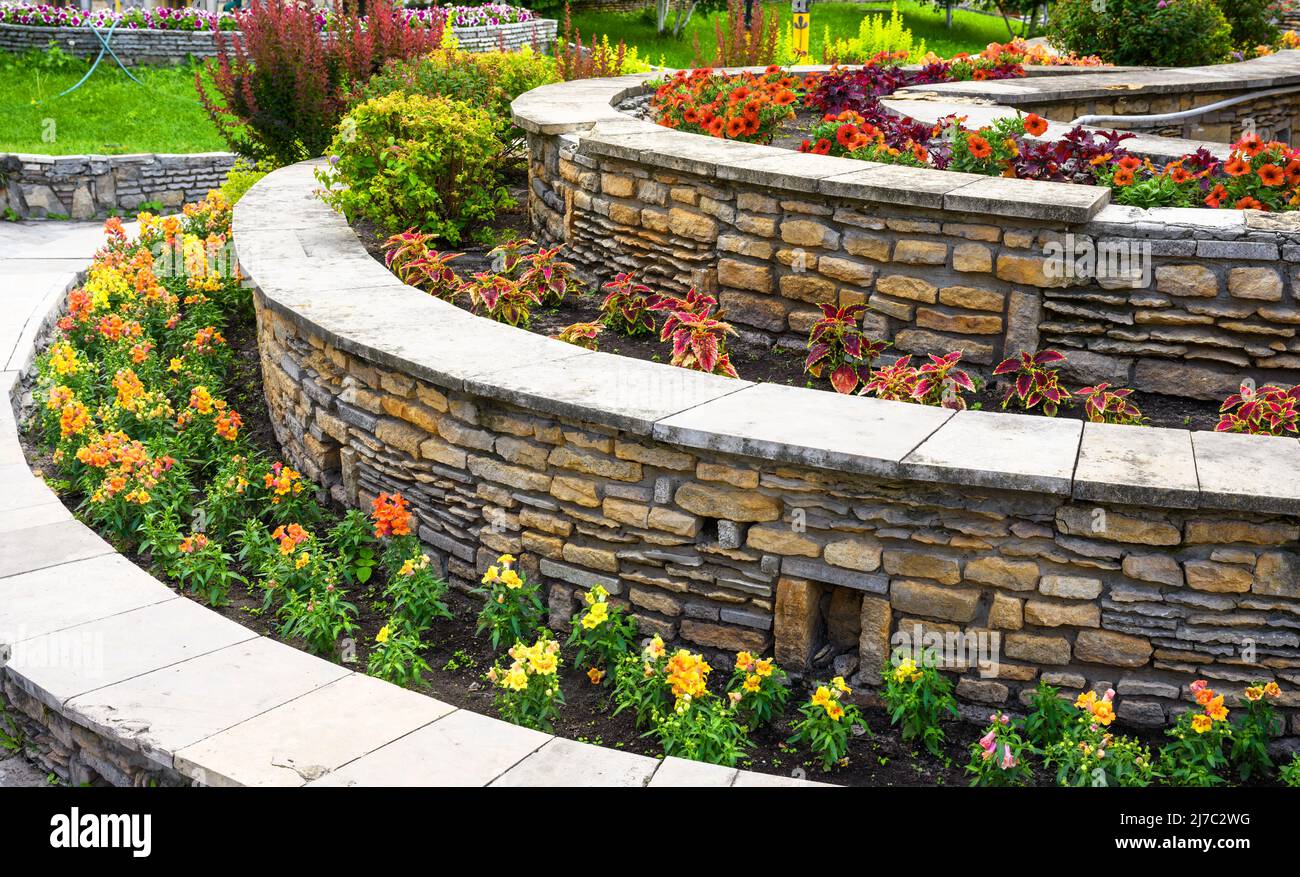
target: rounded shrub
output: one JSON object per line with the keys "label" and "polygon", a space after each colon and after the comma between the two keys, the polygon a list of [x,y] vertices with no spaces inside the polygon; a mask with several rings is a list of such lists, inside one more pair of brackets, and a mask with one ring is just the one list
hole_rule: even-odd
{"label": "rounded shrub", "polygon": [[497,172],[503,145],[499,133],[500,127],[489,111],[450,98],[398,92],[370,99],[356,106],[341,122],[329,152],[335,172],[320,175],[328,185],[326,200],[352,220],[362,217],[391,234],[414,227],[455,244],[460,241],[464,228],[471,222],[490,219],[510,201]]}
{"label": "rounded shrub", "polygon": [[1231,27],[1215,0],[1058,0],[1052,8],[1047,34],[1051,42],[1063,51],[1099,55],[1103,60],[1119,65],[1148,66],[1194,66],[1218,63],[1227,59],[1232,49]]}

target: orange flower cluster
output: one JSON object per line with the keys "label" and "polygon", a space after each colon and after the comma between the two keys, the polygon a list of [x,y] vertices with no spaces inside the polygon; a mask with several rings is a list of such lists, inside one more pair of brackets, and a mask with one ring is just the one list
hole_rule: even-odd
{"label": "orange flower cluster", "polygon": [[699,654],[693,654],[685,649],[680,649],[668,659],[665,670],[666,680],[674,696],[679,702],[698,697],[707,691],[707,677],[712,668]]}
{"label": "orange flower cluster", "polygon": [[688,71],[678,71],[656,89],[651,104],[657,114],[657,122],[666,127],[720,138],[753,142],[770,142],[782,122],[793,117],[799,82],[797,78],[773,64],[761,74],[745,73],[733,76],[714,72],[711,67]]}
{"label": "orange flower cluster", "polygon": [[400,493],[389,494],[383,491],[372,502],[372,516],[374,520],[376,538],[384,538],[390,536],[410,536],[411,515],[408,510],[408,503]]}
{"label": "orange flower cluster", "polygon": [[271,504],[280,504],[286,496],[298,496],[304,489],[299,472],[277,461],[264,476],[264,485],[271,493]]}
{"label": "orange flower cluster", "polygon": [[290,555],[296,550],[297,546],[311,538],[309,533],[300,525],[296,523],[292,523],[286,526],[280,525],[272,534],[272,539],[278,541],[280,554],[284,556]]}
{"label": "orange flower cluster", "polygon": [[1207,206],[1213,208],[1254,209],[1264,211],[1278,211],[1300,208],[1300,152],[1279,141],[1265,141],[1250,133],[1234,143],[1228,161],[1220,163],[1201,155],[1188,155],[1160,166],[1129,155],[1120,159],[1111,167],[1108,181],[1104,172],[1098,176],[1117,190],[1119,203],[1139,203],[1141,186],[1161,186],[1173,191],[1173,203],[1177,206]]}
{"label": "orange flower cluster", "polygon": [[1189,686],[1197,704],[1204,708],[1204,712],[1192,718],[1192,729],[1199,734],[1204,733],[1212,728],[1214,722],[1226,721],[1229,713],[1228,709],[1224,704],[1224,697],[1215,693],[1208,685],[1207,680],[1196,680]]}

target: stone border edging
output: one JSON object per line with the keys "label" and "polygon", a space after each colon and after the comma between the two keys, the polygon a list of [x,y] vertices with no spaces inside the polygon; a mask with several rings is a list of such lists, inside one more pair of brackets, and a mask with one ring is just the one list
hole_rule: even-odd
{"label": "stone border edging", "polygon": [[[207,785],[490,785],[757,786],[818,784],[670,758],[661,760],[554,737],[455,707],[312,656],[254,632],[178,594],[123,557],[71,513],[28,465],[19,440],[14,410],[39,339],[59,315],[66,294],[82,274],[70,273],[33,298],[38,303],[29,315],[15,310],[8,318],[18,329],[15,349],[0,366],[0,387],[7,404],[0,406],[0,680],[5,698],[69,752],[67,766],[84,778],[90,770],[116,784],[195,783]],[[31,275],[9,275],[16,284],[47,282],[52,275],[33,267]]]}
{"label": "stone border edging", "polygon": [[11,210],[20,218],[44,218],[56,214],[82,220],[105,216],[111,211],[128,212],[147,202],[159,202],[167,209],[176,209],[185,203],[203,198],[209,190],[222,186],[237,157],[228,151],[186,154],[156,153],[57,155],[0,152],[0,211]]}
{"label": "stone border edging", "polygon": [[[215,56],[214,31],[197,31],[136,28],[122,28],[113,33],[110,45],[126,64],[182,63],[190,57],[203,58]],[[453,27],[452,31],[463,49],[474,52],[495,50],[498,46],[511,50],[536,43],[545,46],[553,45],[556,37],[558,24],[557,20],[540,18],[527,21],[477,27]],[[64,50],[79,56],[93,57],[100,51],[100,43],[86,27],[53,27],[6,24],[0,23],[0,50],[18,51],[42,49],[52,41],[59,43]],[[239,31],[220,31],[224,39],[239,36]]]}

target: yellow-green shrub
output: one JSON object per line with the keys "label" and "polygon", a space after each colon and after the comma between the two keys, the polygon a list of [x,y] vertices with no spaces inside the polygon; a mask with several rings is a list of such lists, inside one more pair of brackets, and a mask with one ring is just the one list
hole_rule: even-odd
{"label": "yellow-green shrub", "polygon": [[828,26],[825,31],[823,58],[825,63],[859,64],[869,62],[875,55],[885,52],[892,54],[903,53],[905,62],[918,62],[926,53],[925,41],[914,42],[912,32],[904,26],[902,17],[895,4],[888,19],[881,15],[869,15],[862,18],[857,36],[847,39],[832,39]]}
{"label": "yellow-green shrub", "polygon": [[414,227],[455,243],[468,223],[493,218],[497,209],[510,203],[497,171],[502,144],[499,125],[488,111],[450,98],[398,92],[367,100],[351,110],[340,125],[330,149],[330,167],[317,173],[327,188],[325,199],[353,220],[361,216],[391,233]]}

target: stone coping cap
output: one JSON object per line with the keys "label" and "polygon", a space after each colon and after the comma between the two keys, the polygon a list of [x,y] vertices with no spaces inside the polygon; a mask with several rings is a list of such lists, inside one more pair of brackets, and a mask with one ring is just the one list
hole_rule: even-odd
{"label": "stone coping cap", "polygon": [[48,163],[86,161],[147,161],[159,159],[201,160],[206,159],[234,161],[237,156],[232,152],[213,151],[194,153],[156,153],[86,154],[58,154],[0,153],[0,163],[10,158],[26,163]]}
{"label": "stone coping cap", "polygon": [[1229,64],[1179,68],[1127,68],[1120,70],[1099,70],[1095,68],[1081,68],[1089,71],[1066,76],[939,83],[911,86],[894,93],[896,98],[905,99],[924,94],[934,94],[946,99],[968,98],[990,100],[1015,107],[1031,107],[1040,104],[1101,98],[1143,97],[1152,95],[1263,89],[1300,84],[1300,51],[1285,50],[1268,56]]}
{"label": "stone coping cap", "polygon": [[344,220],[312,195],[317,160],[280,169],[259,181],[234,208],[234,239],[241,266],[270,308],[344,350],[387,368],[438,384],[558,417],[585,420],[680,446],[886,478],[1028,492],[1100,502],[1300,514],[1300,440],[1134,427],[1086,428],[1082,421],[997,412],[953,411],[808,389],[731,380],[659,364],[587,351],[471,314],[404,285],[368,254]]}
{"label": "stone coping cap", "polygon": [[[25,365],[0,370],[0,674],[64,718],[197,783],[214,786],[395,785],[436,786],[642,786],[825,785],[619,751],[552,736],[459,708],[357,672],[263,636],[185,597],[146,573],[74,517],[28,465],[19,442],[15,409]],[[14,272],[6,280],[48,309],[43,324],[57,317],[63,296],[46,296],[46,285],[66,292],[100,241],[85,239],[78,266],[55,279],[45,272]],[[313,238],[310,225],[298,228],[298,259],[324,258],[344,240],[366,260],[352,231],[338,224]],[[444,326],[459,310],[396,284],[396,297],[375,309],[388,316],[419,299],[441,305],[433,324]],[[254,262],[286,258],[287,239],[252,227]],[[49,661],[48,656],[66,648],[69,638],[95,641],[102,661]],[[0,331],[26,326],[27,315],[18,308],[0,316]],[[20,330],[21,362],[31,362],[38,336]],[[302,185],[304,168],[298,166],[280,180]],[[354,300],[370,308],[372,294],[361,288]],[[688,393],[705,386],[705,399],[714,383],[689,382]],[[343,321],[342,311],[329,310],[322,321]],[[466,325],[494,325],[463,313]]]}

